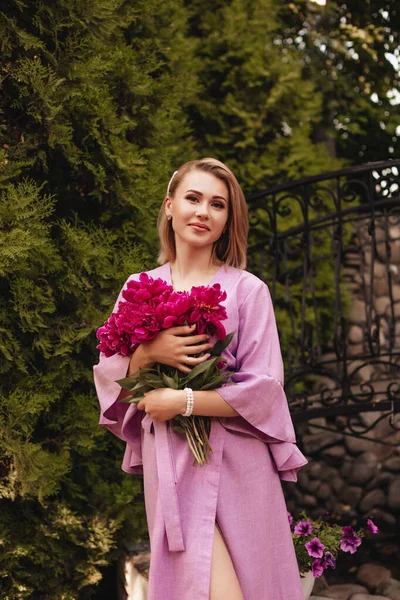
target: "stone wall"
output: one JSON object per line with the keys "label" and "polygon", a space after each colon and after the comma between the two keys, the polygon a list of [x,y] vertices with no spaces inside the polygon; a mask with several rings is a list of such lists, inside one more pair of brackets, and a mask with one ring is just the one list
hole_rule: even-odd
{"label": "stone wall", "polygon": [[[397,430],[390,425],[389,418],[384,412],[369,411],[355,416],[351,424],[345,416],[315,419],[298,427],[297,432],[300,445],[310,462],[299,474],[298,485],[288,484],[284,486],[289,511],[297,513],[303,508],[314,518],[328,511],[335,519],[349,521],[353,518],[361,519],[372,516],[381,528],[393,533],[399,522],[400,506],[400,414],[392,418]],[[321,359],[326,374],[314,381],[313,390],[317,399],[322,394],[333,399],[341,394],[338,384],[343,375],[343,369],[347,368],[350,393],[359,401],[373,391],[373,399],[377,407],[380,400],[387,399],[388,390],[399,399],[400,381],[400,226],[398,215],[396,219],[378,218],[375,222],[375,231],[371,231],[371,223],[359,222],[346,255],[342,275],[342,288],[348,290],[350,304],[347,343],[348,358],[341,363],[333,352],[324,354]],[[349,436],[351,426],[358,432],[374,440],[380,440],[394,445],[382,445],[363,439]],[[334,429],[330,433],[318,427]],[[312,406],[322,405],[316,400]],[[380,422],[373,426],[381,416]]]}

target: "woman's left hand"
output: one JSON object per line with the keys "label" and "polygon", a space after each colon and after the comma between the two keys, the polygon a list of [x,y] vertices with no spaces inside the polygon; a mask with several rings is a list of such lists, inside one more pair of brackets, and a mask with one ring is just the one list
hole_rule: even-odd
{"label": "woman's left hand", "polygon": [[182,390],[174,390],[170,388],[158,388],[144,394],[144,397],[138,402],[137,407],[139,410],[143,410],[154,420],[164,421],[172,419],[178,414],[185,412],[186,408],[186,393]]}

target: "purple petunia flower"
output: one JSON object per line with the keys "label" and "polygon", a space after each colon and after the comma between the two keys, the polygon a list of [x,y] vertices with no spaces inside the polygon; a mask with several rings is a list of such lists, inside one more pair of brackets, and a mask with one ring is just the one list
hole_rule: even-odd
{"label": "purple petunia flower", "polygon": [[293,522],[293,517],[289,511],[287,511],[288,518],[290,526]]}
{"label": "purple petunia flower", "polygon": [[343,537],[340,543],[340,548],[345,552],[355,553],[358,546],[362,543],[360,538],[355,534],[351,526],[344,526],[342,529]]}
{"label": "purple petunia flower", "polygon": [[312,575],[316,578],[321,577],[324,571],[324,566],[320,559],[316,559],[314,560],[313,560],[311,569],[312,571]]}
{"label": "purple petunia flower", "polygon": [[340,545],[341,550],[345,552],[349,552],[352,554],[356,552],[357,548],[361,543],[361,542],[360,538],[346,538],[346,537],[341,540]]}
{"label": "purple petunia flower", "polygon": [[368,519],[367,521],[367,525],[372,534],[376,534],[380,531],[379,530],[378,528],[371,519]]}
{"label": "purple petunia flower", "polygon": [[335,568],[336,566],[336,562],[332,554],[328,551],[327,551],[324,556],[322,561],[324,568],[330,567]]}
{"label": "purple petunia flower", "polygon": [[305,548],[306,548],[309,555],[316,558],[321,558],[323,555],[323,551],[325,547],[325,545],[316,537],[315,537],[305,544]]}
{"label": "purple petunia flower", "polygon": [[302,520],[304,521],[301,521],[297,524],[296,525],[294,529],[294,534],[306,536],[312,534],[312,522]]}
{"label": "purple petunia flower", "polygon": [[342,529],[343,536],[346,537],[351,537],[355,536],[354,530],[353,530],[351,526],[344,526]]}

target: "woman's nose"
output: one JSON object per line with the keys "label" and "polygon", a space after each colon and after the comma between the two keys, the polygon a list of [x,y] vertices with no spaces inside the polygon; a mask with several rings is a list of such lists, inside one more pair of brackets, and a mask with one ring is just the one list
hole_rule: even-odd
{"label": "woman's nose", "polygon": [[203,203],[198,205],[195,212],[196,216],[198,216],[204,218],[208,218],[209,216],[208,209],[208,205],[205,203]]}

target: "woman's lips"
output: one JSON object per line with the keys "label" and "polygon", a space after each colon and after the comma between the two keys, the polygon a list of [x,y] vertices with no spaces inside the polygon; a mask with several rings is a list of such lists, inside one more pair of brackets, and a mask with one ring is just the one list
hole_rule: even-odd
{"label": "woman's lips", "polygon": [[209,231],[209,229],[205,227],[196,225],[194,224],[192,224],[190,225],[192,229],[198,232],[205,232]]}

